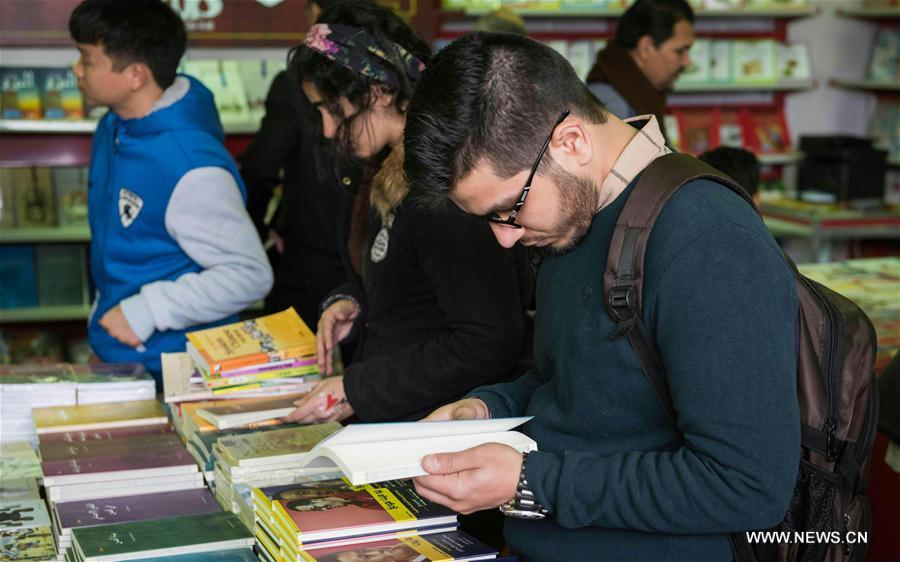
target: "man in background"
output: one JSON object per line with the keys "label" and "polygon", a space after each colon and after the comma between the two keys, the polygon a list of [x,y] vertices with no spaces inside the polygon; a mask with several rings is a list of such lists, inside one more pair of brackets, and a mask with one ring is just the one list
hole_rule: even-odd
{"label": "man in background", "polygon": [[690,65],[689,52],[694,40],[694,12],[686,0],[638,0],[623,15],[618,24],[614,38],[600,53],[586,80],[591,91],[605,104],[608,111],[622,119],[652,113],[662,124],[667,92],[671,90],[680,73]]}

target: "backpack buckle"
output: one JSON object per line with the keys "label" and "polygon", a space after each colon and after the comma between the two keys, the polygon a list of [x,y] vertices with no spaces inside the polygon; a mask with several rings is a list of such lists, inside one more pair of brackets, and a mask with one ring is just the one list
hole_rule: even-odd
{"label": "backpack buckle", "polygon": [[609,292],[608,303],[616,318],[621,322],[627,321],[633,317],[635,313],[635,298],[633,286],[621,286],[619,287],[613,287]]}

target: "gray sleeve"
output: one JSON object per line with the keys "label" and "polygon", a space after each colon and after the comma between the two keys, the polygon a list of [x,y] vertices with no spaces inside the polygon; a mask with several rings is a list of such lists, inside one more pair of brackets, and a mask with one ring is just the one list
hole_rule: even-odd
{"label": "gray sleeve", "polygon": [[637,112],[610,84],[596,82],[588,84],[589,89],[606,107],[608,111],[620,119],[624,119],[636,116]]}
{"label": "gray sleeve", "polygon": [[173,281],[157,281],[144,285],[139,293],[121,301],[124,315],[138,337],[145,342],[155,331],[176,330],[221,319],[244,309],[268,294],[273,282],[273,273],[255,228],[248,214],[235,178],[222,167],[203,167],[194,169],[183,176],[174,189],[166,210],[165,221],[166,229],[188,256],[203,268],[201,272],[185,274]]}

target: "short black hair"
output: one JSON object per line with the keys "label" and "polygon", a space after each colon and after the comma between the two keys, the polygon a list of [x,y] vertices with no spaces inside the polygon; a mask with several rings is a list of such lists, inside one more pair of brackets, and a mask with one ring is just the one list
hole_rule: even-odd
{"label": "short black hair", "polygon": [[616,43],[629,50],[636,47],[641,37],[649,35],[653,41],[657,47],[673,36],[675,25],[681,21],[694,22],[694,14],[693,10],[686,0],[637,0],[619,19],[614,38]]}
{"label": "short black hair", "polygon": [[156,82],[163,89],[168,88],[175,80],[177,68],[186,48],[187,36],[183,21],[169,5],[159,0],[86,0],[76,7],[69,19],[69,32],[74,41],[80,44],[101,45],[112,61],[117,72],[136,62],[144,63],[149,67]]}
{"label": "short black hair", "polygon": [[[485,157],[499,177],[511,177],[532,165],[553,125],[564,110],[591,123],[605,123],[607,119],[603,104],[593,95],[565,58],[548,46],[522,36],[512,34],[475,32],[458,39],[439,52],[426,70],[410,105],[404,134],[405,152],[405,169],[410,186],[424,201],[439,202]],[[554,165],[548,153],[541,162],[541,169],[546,172]]]}
{"label": "short black hair", "polygon": [[[288,70],[300,83],[311,82],[323,98],[323,104],[331,114],[342,118],[336,140],[337,157],[346,163],[353,160],[351,137],[352,121],[375,102],[371,95],[372,87],[376,85],[386,86],[394,97],[394,106],[404,111],[417,84],[410,81],[395,45],[399,45],[427,65],[431,57],[431,51],[427,43],[405,22],[390,10],[369,0],[341,0],[332,2],[318,17],[317,24],[340,24],[363,29],[377,41],[383,52],[392,54],[397,58],[387,69],[393,76],[399,86],[393,88],[351,70],[302,44],[293,48],[288,55]],[[339,100],[343,95],[358,111],[352,116],[343,115]]]}
{"label": "short black hair", "polygon": [[741,148],[722,146],[706,152],[698,157],[703,161],[734,179],[744,190],[752,196],[756,193],[758,187],[760,172],[760,165],[756,156],[751,152]]}

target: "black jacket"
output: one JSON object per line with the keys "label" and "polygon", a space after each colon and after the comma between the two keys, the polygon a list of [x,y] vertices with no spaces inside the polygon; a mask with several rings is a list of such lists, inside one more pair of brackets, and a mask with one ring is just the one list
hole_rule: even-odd
{"label": "black jacket", "polygon": [[[530,270],[522,252],[502,249],[487,224],[449,205],[436,211],[422,209],[408,198],[393,211],[394,220],[388,228],[370,208],[363,260],[363,276],[351,275],[349,285],[351,294],[360,301],[363,309],[354,331],[359,334],[356,351],[345,370],[344,389],[357,416],[364,421],[420,419],[439,406],[459,398],[476,387],[517,377],[526,369],[531,356],[530,321],[525,312],[532,289]],[[352,196],[348,195],[345,202],[345,225],[341,247],[349,272],[351,267],[345,238],[351,218]]]}
{"label": "black jacket", "polygon": [[267,301],[267,310],[274,311],[293,305],[308,324],[314,329],[317,321],[319,304],[328,292],[346,279],[338,248],[337,237],[341,197],[340,181],[333,162],[322,150],[317,150],[311,110],[299,84],[288,72],[282,72],[275,77],[266,100],[266,115],[257,134],[247,149],[239,158],[241,173],[248,190],[248,211],[263,239],[267,238],[267,228],[263,220],[275,186],[283,184],[283,196],[272,226],[286,242],[284,255],[270,251],[275,277],[275,285]]}

